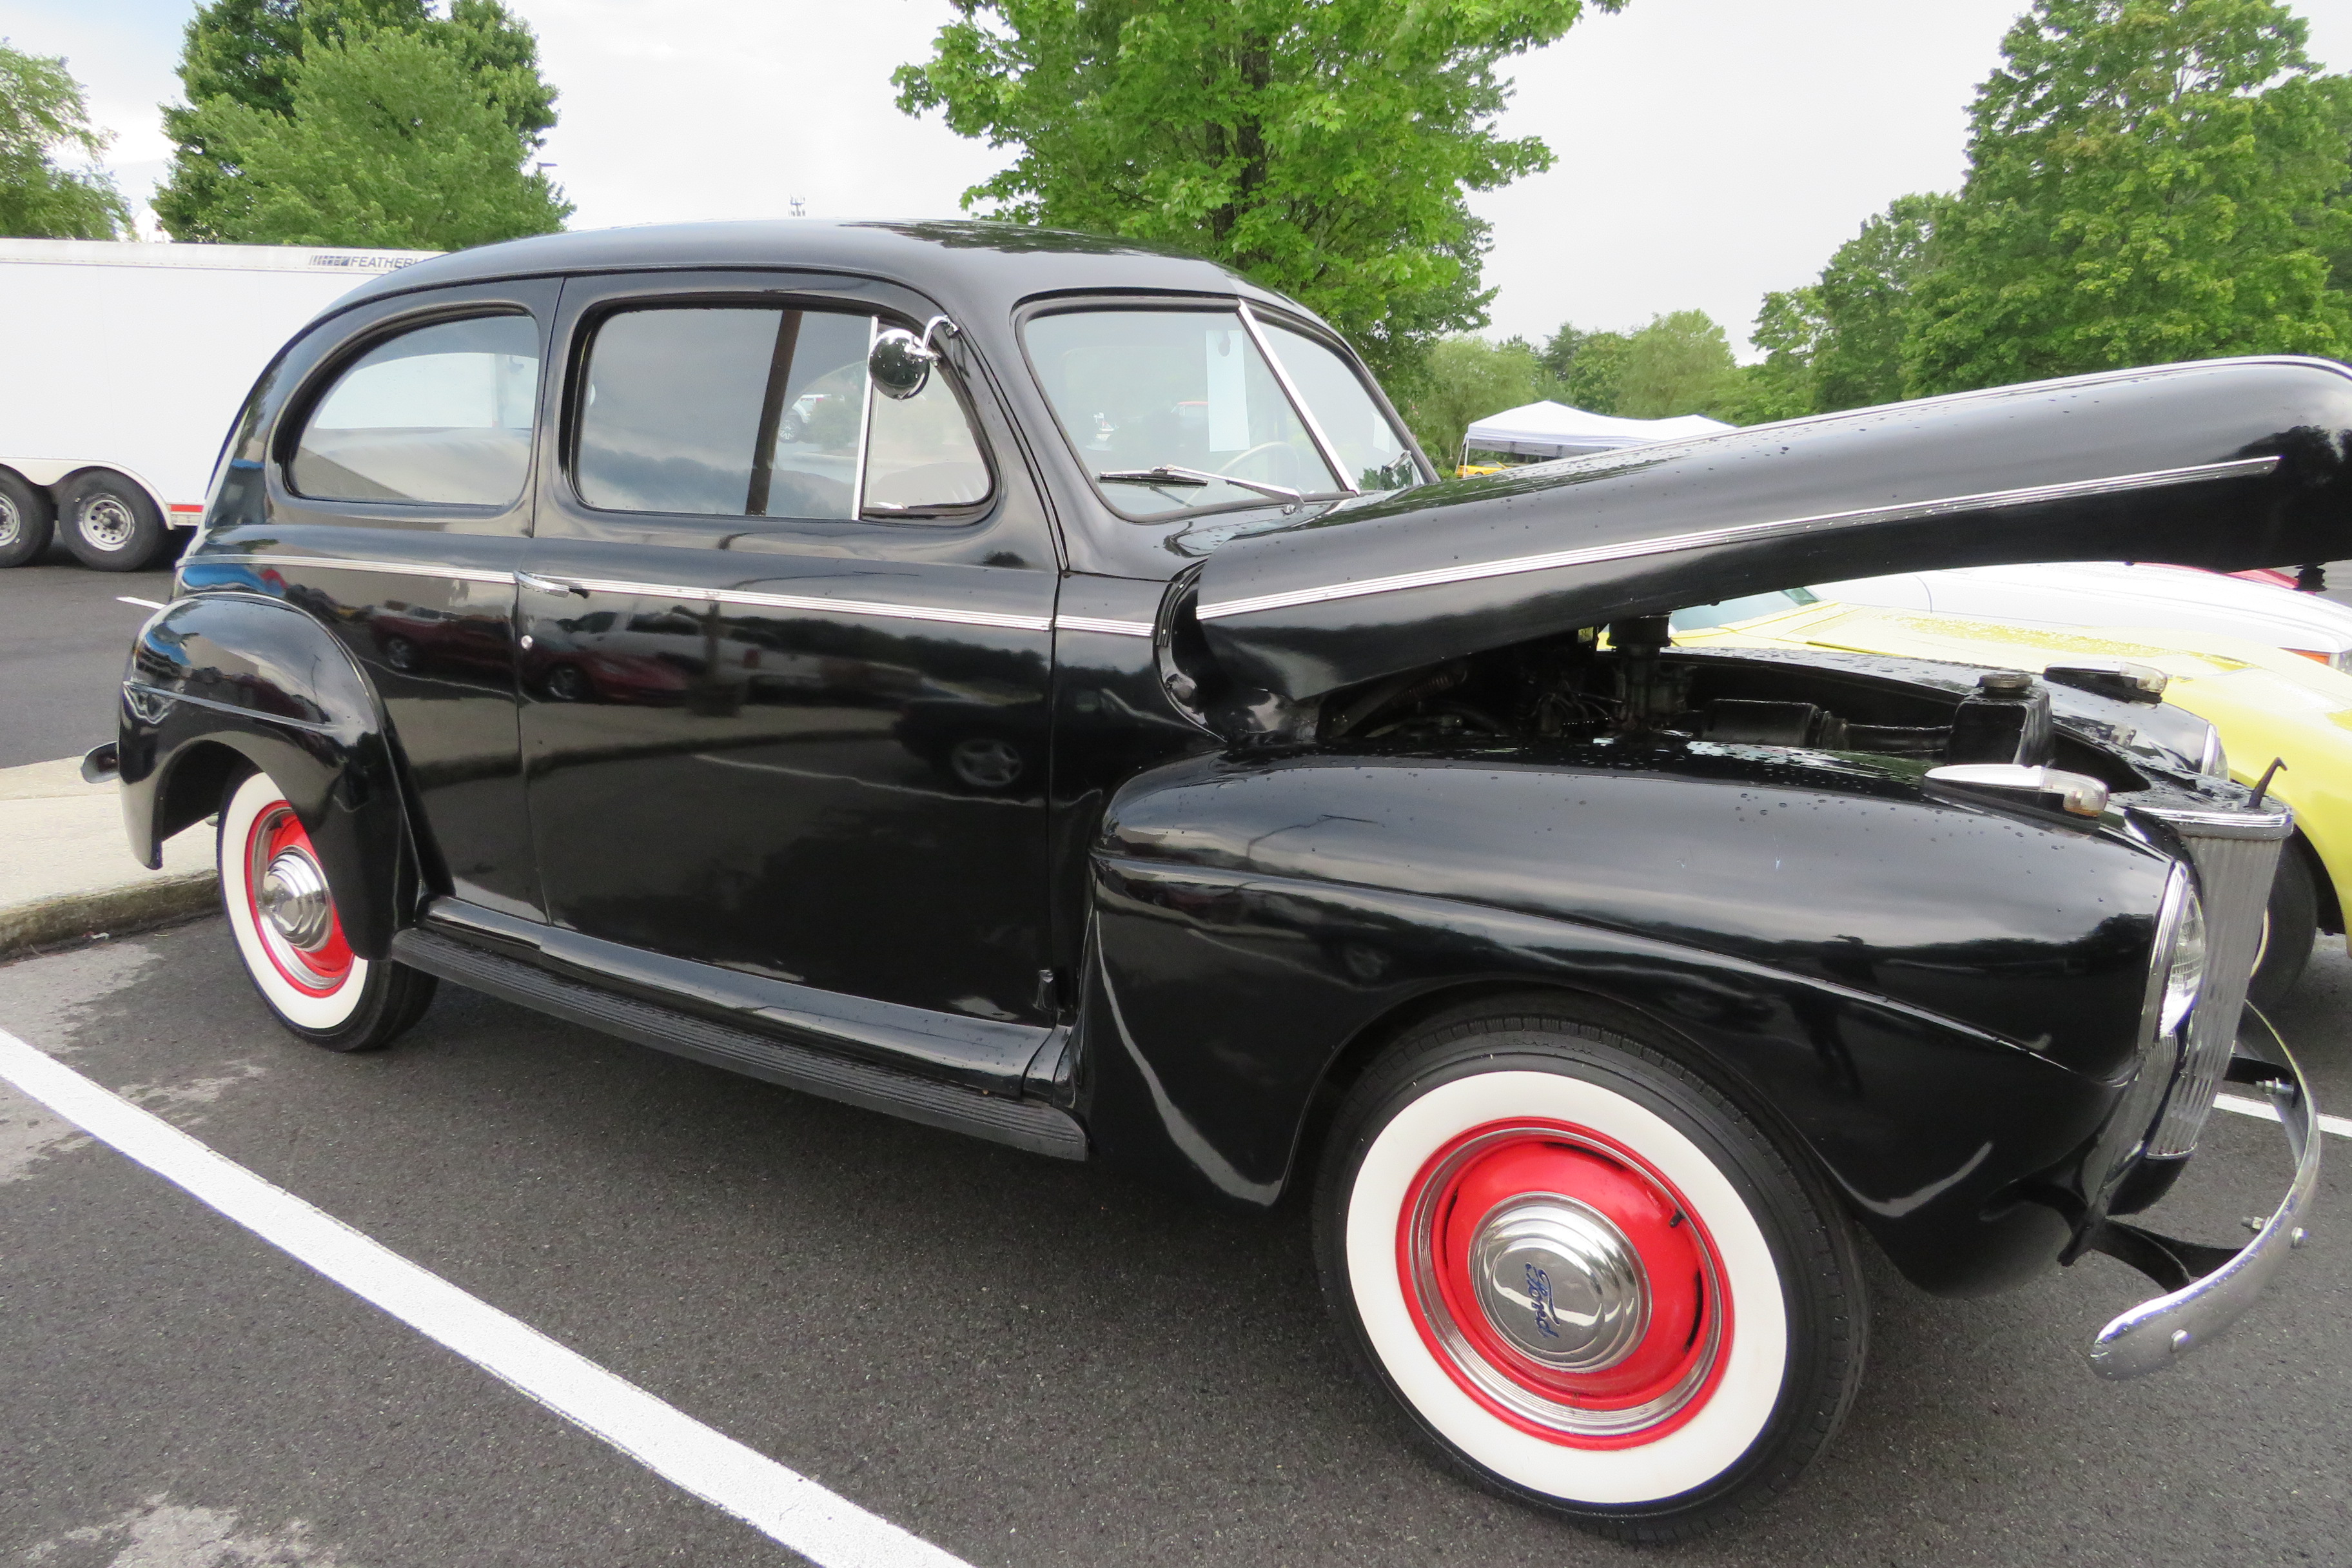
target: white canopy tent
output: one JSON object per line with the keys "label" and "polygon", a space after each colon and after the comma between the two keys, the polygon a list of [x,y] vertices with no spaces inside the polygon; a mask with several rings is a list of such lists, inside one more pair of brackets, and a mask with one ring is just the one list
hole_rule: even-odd
{"label": "white canopy tent", "polygon": [[1469,425],[1464,448],[1549,458],[1701,436],[1734,427],[1699,414],[1660,419],[1637,419],[1601,416],[1550,401],[1542,401],[1500,412]]}

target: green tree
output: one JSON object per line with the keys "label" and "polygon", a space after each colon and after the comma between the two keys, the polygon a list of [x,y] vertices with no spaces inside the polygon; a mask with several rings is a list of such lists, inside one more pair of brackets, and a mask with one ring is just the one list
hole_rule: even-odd
{"label": "green tree", "polygon": [[1724,331],[1704,310],[1689,310],[1655,316],[1650,323],[1630,336],[1620,372],[1616,413],[1625,417],[1657,418],[1704,412],[1732,389],[1738,368]]}
{"label": "green tree", "polygon": [[[1385,376],[1412,375],[1423,343],[1484,324],[1491,291],[1479,287],[1486,226],[1467,211],[1465,192],[1497,188],[1553,161],[1538,138],[1501,139],[1490,129],[1509,95],[1498,64],[1566,33],[1587,0],[958,0],[959,17],[939,32],[931,58],[896,72],[899,108],[912,115],[939,109],[951,131],[1019,151],[1009,168],[964,194],[968,208],[987,202],[996,216],[1180,247],[1225,263],[1315,309],[1354,341]],[[1616,10],[1622,0],[1588,0],[1596,9]]]}
{"label": "green tree", "polygon": [[1813,364],[1819,411],[1834,411],[1900,400],[1906,394],[1904,350],[1918,319],[1917,293],[1935,265],[1937,230],[1953,198],[1937,194],[1900,196],[1833,254],[1817,286],[1822,328]]}
{"label": "green tree", "polygon": [[1584,331],[1565,321],[1549,339],[1539,357],[1544,397],[1593,413],[1613,415],[1618,412],[1623,367],[1631,339],[1626,333],[1606,331]]}
{"label": "green tree", "polygon": [[1905,348],[1907,388],[1920,395],[2106,368],[2241,353],[2302,352],[2341,355],[2352,342],[2346,297],[2328,285],[2329,255],[2340,248],[2346,215],[2332,204],[2345,180],[2347,140],[2342,81],[2320,77],[2305,52],[2305,26],[2274,0],[2038,0],[2004,38],[2005,63],[1980,88],[1972,110],[1969,181],[1936,229],[1936,265],[1917,289],[1918,321]]}
{"label": "green tree", "polygon": [[1804,416],[1820,410],[1815,359],[1826,327],[1819,286],[1767,293],[1750,339],[1765,354],[1760,363],[1738,368],[1708,412],[1738,426]]}
{"label": "green tree", "polygon": [[1422,369],[1400,409],[1424,449],[1444,472],[1456,460],[1467,426],[1475,420],[1540,399],[1538,357],[1530,346],[1517,339],[1498,345],[1472,335],[1444,338],[1427,347]]}
{"label": "green tree", "polygon": [[90,123],[82,88],[67,70],[65,59],[27,55],[0,42],[0,234],[16,237],[105,239],[131,237],[130,213],[109,174],[97,168],[75,169],[61,165],[58,155],[77,151],[93,164],[111,138]]}
{"label": "green tree", "polygon": [[[555,90],[540,77],[533,34],[496,0],[456,0],[445,19],[421,0],[214,0],[189,24],[180,72],[189,104],[164,107],[165,130],[176,144],[173,171],[153,202],[159,218],[176,239],[450,247],[557,229],[571,209],[541,177],[519,173],[555,121]],[[285,182],[326,168],[333,190],[304,194]],[[381,157],[383,167],[328,168],[334,155]],[[274,188],[253,188],[248,156],[259,156]],[[333,234],[333,239],[289,240],[289,234]],[[347,198],[358,205],[342,214],[331,204]]]}
{"label": "green tree", "polygon": [[1813,285],[1766,294],[1751,336],[1765,359],[1740,370],[1737,384],[1716,412],[1740,424],[1748,424],[1896,401],[1905,395],[1905,347],[1918,320],[1916,291],[1933,266],[1936,226],[1952,199],[1939,195],[1901,196],[1838,248]]}

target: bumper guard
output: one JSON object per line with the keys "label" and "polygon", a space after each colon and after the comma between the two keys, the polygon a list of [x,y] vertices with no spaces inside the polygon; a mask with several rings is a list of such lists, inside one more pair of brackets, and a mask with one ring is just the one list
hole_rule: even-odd
{"label": "bumper guard", "polygon": [[2310,1089],[2284,1043],[2271,1031],[2277,1061],[2238,1056],[2229,1062],[2228,1081],[2259,1086],[2275,1106],[2297,1169],[2286,1194],[2250,1243],[2235,1250],[2179,1241],[2117,1221],[2105,1221],[2091,1247],[2139,1268],[2170,1290],[2116,1317],[2098,1333],[2086,1353],[2094,1371],[2109,1379],[2131,1378],[2161,1369],[2220,1334],[2251,1307],[2305,1237],[2303,1220],[2316,1187],[2322,1141]]}

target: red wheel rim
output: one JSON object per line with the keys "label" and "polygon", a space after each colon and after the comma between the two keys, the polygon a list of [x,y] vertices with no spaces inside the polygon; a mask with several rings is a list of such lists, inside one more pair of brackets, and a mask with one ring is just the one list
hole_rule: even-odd
{"label": "red wheel rim", "polygon": [[350,979],[355,963],[330,893],[326,895],[326,928],[322,938],[300,946],[280,931],[272,915],[262,907],[261,893],[265,879],[284,857],[299,858],[315,876],[322,891],[326,885],[314,847],[289,804],[281,799],[263,807],[248,826],[244,860],[246,901],[254,930],[272,965],[289,984],[313,997],[333,994]]}
{"label": "red wheel rim", "polygon": [[1721,1380],[1732,1335],[1731,1310],[1717,1249],[1695,1209],[1658,1169],[1620,1142],[1586,1128],[1541,1119],[1491,1122],[1463,1132],[1429,1158],[1408,1190],[1400,1220],[1397,1253],[1405,1301],[1426,1347],[1462,1390],[1496,1417],[1547,1441],[1572,1447],[1614,1449],[1655,1443],[1702,1412]]}

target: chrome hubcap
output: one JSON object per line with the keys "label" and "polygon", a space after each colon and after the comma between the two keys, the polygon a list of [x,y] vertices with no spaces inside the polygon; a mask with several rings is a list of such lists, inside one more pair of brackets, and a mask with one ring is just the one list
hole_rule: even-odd
{"label": "chrome hubcap", "polygon": [[1641,1342],[1650,1318],[1650,1286],[1639,1254],[1617,1226],[1599,1211],[1570,1197],[1541,1194],[1498,1208],[1481,1225],[1471,1246],[1472,1278],[1480,1306],[1492,1327],[1520,1352],[1547,1366],[1576,1373],[1602,1371],[1623,1361]]}
{"label": "chrome hubcap", "polygon": [[23,531],[24,524],[20,510],[8,497],[0,494],[0,548],[15,544]]}
{"label": "chrome hubcap", "polygon": [[78,519],[80,532],[88,542],[98,548],[110,551],[121,549],[129,542],[135,530],[135,521],[129,507],[121,500],[111,495],[100,495],[85,503],[79,510]]}
{"label": "chrome hubcap", "polygon": [[262,913],[278,935],[299,951],[314,952],[325,944],[332,929],[332,903],[324,877],[312,858],[298,848],[281,851],[269,864],[259,884],[256,900]]}

